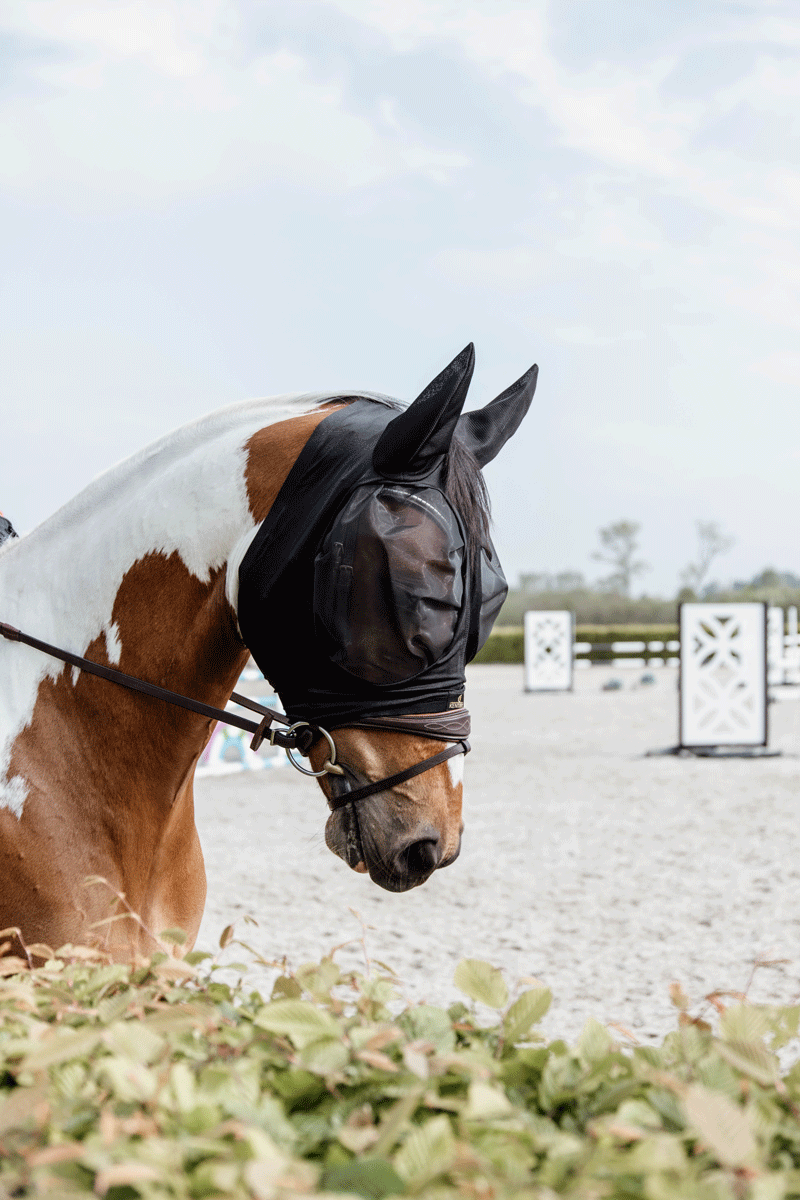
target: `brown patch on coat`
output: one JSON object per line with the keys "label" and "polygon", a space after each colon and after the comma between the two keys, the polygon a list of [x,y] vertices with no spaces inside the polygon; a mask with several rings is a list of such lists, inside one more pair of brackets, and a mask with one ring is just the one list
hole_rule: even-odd
{"label": "brown patch on coat", "polygon": [[[108,887],[84,885],[87,876],[103,876],[113,890],[119,891],[154,935],[171,926],[186,929],[191,947],[202,917],[206,887],[202,854],[194,822],[192,782],[195,765],[213,730],[212,720],[64,666],[55,679],[47,677],[40,684],[31,720],[14,742],[7,777],[22,776],[29,788],[21,819],[0,808],[0,927],[19,926],[27,943],[42,942],[55,948],[67,942],[96,941],[118,958],[153,947],[152,939],[129,918],[103,926],[93,933],[92,925],[120,908]],[[248,658],[225,595],[225,568],[216,569],[205,583],[191,574],[177,553],[152,552],[133,564],[121,581],[112,612],[121,647],[120,662],[110,664],[104,633],[86,648],[84,657],[223,708]],[[338,405],[326,405],[318,412],[260,429],[247,443],[246,485],[253,519],[263,520],[295,460],[316,425]]]}
{"label": "brown patch on coat", "polygon": [[[40,682],[32,719],[15,740],[7,777],[22,776],[30,787],[21,818],[0,809],[0,927],[21,925],[25,939],[57,945],[87,939],[90,923],[109,915],[109,889],[84,886],[86,876],[101,875],[121,893],[154,933],[179,925],[195,938],[205,899],[204,869],[193,817],[192,771],[214,725],[209,719],[67,667]],[[110,664],[103,634],[88,646],[85,657],[223,708],[246,660],[224,592],[224,569],[215,570],[205,583],[193,576],[177,554],[152,553],[135,563],[124,575],[112,609],[121,647],[120,663]],[[101,940],[112,952],[147,943],[128,920],[104,927]]]}
{"label": "brown patch on coat", "polygon": [[298,456],[311,435],[322,420],[344,405],[337,402],[329,402],[313,413],[279,422],[257,431],[247,442],[247,464],[245,474],[249,506],[253,519],[257,522],[263,521],[268,513]]}

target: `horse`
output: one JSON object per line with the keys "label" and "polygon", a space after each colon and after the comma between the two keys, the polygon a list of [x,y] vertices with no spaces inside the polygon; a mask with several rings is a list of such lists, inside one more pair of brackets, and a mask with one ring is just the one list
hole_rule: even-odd
{"label": "horse", "polygon": [[[76,655],[223,709],[251,654],[240,625],[242,565],[303,453],[334,415],[362,411],[392,423],[416,411],[423,426],[422,443],[445,436],[443,492],[458,516],[472,555],[486,541],[488,513],[480,466],[519,424],[535,385],[535,369],[484,409],[459,416],[472,370],[471,346],[407,409],[375,392],[295,394],[236,403],[182,427],[103,474],[40,526],[0,547],[0,619]],[[16,641],[0,641],[0,928],[17,931],[4,948],[18,954],[20,945],[96,944],[115,960],[154,950],[161,930],[182,928],[188,950],[195,942],[205,903],[206,879],[193,808],[193,772],[215,726],[209,717],[118,686]],[[353,868],[393,892],[415,887],[458,857],[462,835],[463,755],[429,755],[449,744],[395,714],[377,729],[354,719],[324,737],[314,723],[306,751],[330,807],[325,834],[327,846]],[[139,919],[107,922],[108,889],[86,884],[101,878]],[[264,630],[267,675],[272,648],[292,642],[292,630],[283,626]],[[341,793],[348,781],[370,794],[351,805]],[[448,416],[430,417],[437,404]],[[331,764],[333,739],[339,767]]]}

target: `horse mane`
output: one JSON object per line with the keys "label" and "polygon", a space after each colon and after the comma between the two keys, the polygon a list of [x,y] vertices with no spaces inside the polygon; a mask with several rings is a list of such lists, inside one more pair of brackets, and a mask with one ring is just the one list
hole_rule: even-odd
{"label": "horse mane", "polygon": [[[490,522],[490,505],[486,483],[479,465],[473,453],[460,437],[457,428],[447,456],[445,494],[464,524],[471,559],[488,542]],[[329,403],[353,402],[357,399],[379,404],[401,412],[405,406],[393,398],[377,393],[364,393],[330,398]]]}

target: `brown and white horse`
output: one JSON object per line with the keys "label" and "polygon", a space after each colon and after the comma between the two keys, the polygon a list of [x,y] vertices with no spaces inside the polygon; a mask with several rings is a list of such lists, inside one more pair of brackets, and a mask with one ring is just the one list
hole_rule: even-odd
{"label": "brown and white horse", "polygon": [[[308,395],[247,402],[226,408],[173,433],[99,478],[40,527],[0,548],[0,619],[52,644],[223,708],[249,656],[236,627],[238,565],[314,427],[331,411],[331,397]],[[57,946],[101,939],[104,947],[119,958],[154,945],[140,927],[129,920],[91,930],[108,913],[109,893],[84,881],[100,875],[124,896],[151,932],[180,926],[193,944],[202,917],[206,886],[202,854],[193,817],[193,772],[213,727],[208,719],[78,671],[21,644],[0,641],[0,928],[19,927],[25,942]],[[396,891],[413,886],[455,858],[460,847],[463,757],[459,756],[358,805],[362,860],[353,862],[345,809],[329,815],[325,841],[335,853]],[[365,780],[385,778],[445,746],[407,733],[345,729],[336,732],[338,754]],[[420,840],[437,847],[414,868],[408,849]],[[319,769],[326,747],[312,750],[311,763]]]}

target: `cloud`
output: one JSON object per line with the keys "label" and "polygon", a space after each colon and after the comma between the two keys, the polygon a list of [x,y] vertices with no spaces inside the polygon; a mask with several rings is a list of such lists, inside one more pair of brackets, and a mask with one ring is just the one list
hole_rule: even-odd
{"label": "cloud", "polygon": [[554,336],[561,341],[577,345],[601,348],[612,346],[627,342],[643,340],[644,335],[640,330],[630,330],[614,335],[607,335],[601,334],[586,326],[580,325],[553,329]]}
{"label": "cloud", "polygon": [[[707,306],[736,308],[763,321],[794,326],[800,307],[797,280],[789,277],[800,265],[797,236],[800,225],[800,175],[795,154],[800,137],[800,14],[795,6],[773,0],[757,5],[711,6],[637,54],[612,62],[584,47],[582,70],[566,65],[554,50],[555,7],[541,0],[471,0],[465,4],[446,0],[328,0],[333,6],[379,30],[400,51],[426,44],[449,45],[494,82],[549,120],[554,143],[572,152],[575,182],[572,226],[557,243],[559,253],[629,264],[634,261]],[[706,245],[678,255],[669,236],[644,210],[648,196],[668,198],[707,214],[717,229],[706,237]],[[627,5],[610,0],[603,6],[604,25],[626,19]],[[735,131],[748,122],[749,143],[740,143]],[[774,156],[774,128],[780,129],[781,158]],[[726,65],[721,74],[706,70],[710,61]],[[528,233],[534,246],[539,232],[533,225]]]}
{"label": "cloud", "polygon": [[473,248],[448,248],[437,253],[432,260],[433,269],[455,284],[511,294],[528,291],[534,285],[563,275],[570,270],[570,263],[523,244],[516,246],[487,249]]}
{"label": "cloud", "polygon": [[222,0],[172,0],[93,4],[79,0],[27,0],[6,11],[5,31],[27,40],[28,54],[17,66],[16,83],[0,108],[0,179],[11,194],[45,196],[69,203],[161,200],[190,191],[217,192],[281,180],[327,193],[368,186],[403,175],[422,176],[443,184],[469,161],[464,155],[432,147],[405,131],[398,118],[368,117],[349,110],[342,85],[334,78],[319,80],[303,56],[283,50],[255,54],[242,35],[240,5]]}
{"label": "cloud", "polygon": [[[788,351],[775,353],[755,363],[752,369],[758,374],[774,382],[800,388],[800,353]],[[795,456],[800,455],[800,450]]]}

